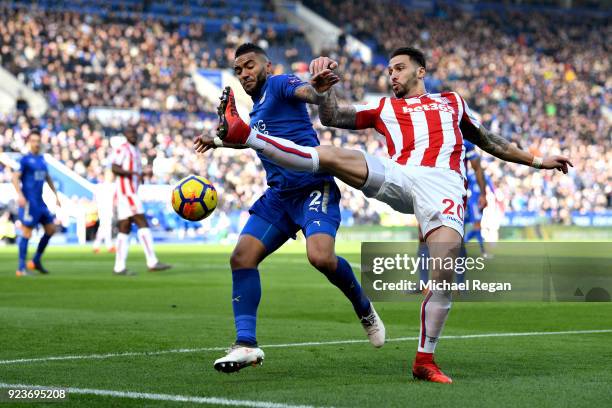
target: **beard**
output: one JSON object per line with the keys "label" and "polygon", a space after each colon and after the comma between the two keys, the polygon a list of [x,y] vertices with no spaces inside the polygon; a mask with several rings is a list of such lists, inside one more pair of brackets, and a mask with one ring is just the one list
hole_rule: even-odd
{"label": "beard", "polygon": [[415,89],[418,84],[417,76],[415,71],[415,73],[407,78],[404,83],[398,82],[393,90],[394,96],[397,98],[404,98],[409,96],[409,91]]}
{"label": "beard", "polygon": [[406,96],[407,92],[405,88],[403,87],[398,87],[397,90],[393,90],[394,96],[397,98],[402,98]]}
{"label": "beard", "polygon": [[261,90],[265,83],[267,79],[267,73],[265,69],[262,70],[262,71],[258,73],[257,77],[255,79],[255,83],[253,87],[250,91],[244,91],[250,96],[256,96],[260,94]]}

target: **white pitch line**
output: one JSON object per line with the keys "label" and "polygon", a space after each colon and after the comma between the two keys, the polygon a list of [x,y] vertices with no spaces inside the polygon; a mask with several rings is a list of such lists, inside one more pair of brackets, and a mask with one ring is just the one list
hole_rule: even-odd
{"label": "white pitch line", "polygon": [[[210,348],[175,349],[146,352],[128,352],[99,354],[77,355],[54,356],[35,358],[30,358],[7,360],[0,360],[0,365],[27,363],[50,361],[101,359],[105,359],[117,357],[128,357],[149,356],[180,353],[194,353],[212,351],[224,351],[228,347],[208,347]],[[559,335],[591,334],[612,333],[612,329],[601,329],[599,330],[586,330],[564,331],[540,332],[521,332],[491,333],[442,336],[443,339],[462,339],[485,338],[508,337]],[[310,346],[340,345],[344,344],[367,343],[367,339],[349,339],[342,340],[315,342],[308,342],[277,344],[263,345],[259,347],[263,348],[284,348]],[[394,342],[413,341],[419,338],[418,337],[404,337],[387,339],[386,342]]]}
{"label": "white pitch line", "polygon": [[103,396],[121,398],[140,399],[158,401],[186,402],[202,404],[210,404],[228,406],[252,407],[257,408],[314,408],[313,406],[307,405],[294,405],[264,401],[242,400],[238,400],[215,397],[203,397],[165,394],[110,390],[68,387],[69,388],[24,384],[16,384],[0,383],[0,388],[25,389],[47,389],[52,388],[65,389],[70,397],[70,394],[77,394]]}

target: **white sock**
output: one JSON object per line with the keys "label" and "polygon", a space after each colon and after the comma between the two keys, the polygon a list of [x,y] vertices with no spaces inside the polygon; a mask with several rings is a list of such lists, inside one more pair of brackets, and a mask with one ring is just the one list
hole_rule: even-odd
{"label": "white sock", "polygon": [[114,272],[120,272],[126,269],[126,262],[128,253],[129,241],[129,234],[125,234],[120,232],[117,236],[117,245],[115,257],[115,261]]}
{"label": "white sock", "polygon": [[99,249],[103,242],[107,249],[111,248],[113,244],[112,239],[112,225],[101,221],[99,225],[93,245],[93,249]]}
{"label": "white sock", "polygon": [[102,234],[100,228],[102,227],[100,226],[97,231],[95,239],[93,243],[93,248],[94,250],[99,249],[102,241]]}
{"label": "white sock", "polygon": [[104,226],[104,232],[103,236],[104,244],[105,245],[107,249],[109,249],[113,247],[112,231],[112,223],[105,223]]}
{"label": "white sock", "polygon": [[319,158],[318,153],[314,147],[308,147],[299,145],[289,140],[260,133],[253,129],[245,145],[247,145],[279,165],[289,169],[300,171],[316,173],[319,169]]}
{"label": "white sock", "polygon": [[430,291],[421,306],[421,326],[419,338],[418,351],[428,353],[434,353],[437,344],[449,312],[451,307],[451,295],[450,291]]}
{"label": "white sock", "polygon": [[152,235],[149,228],[139,228],[137,234],[140,242],[144,249],[145,254],[146,258],[146,262],[148,267],[152,267],[158,263],[158,260],[154,251]]}

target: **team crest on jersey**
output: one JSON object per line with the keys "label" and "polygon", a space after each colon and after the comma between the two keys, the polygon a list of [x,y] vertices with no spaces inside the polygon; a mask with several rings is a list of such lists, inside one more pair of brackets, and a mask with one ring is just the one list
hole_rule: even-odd
{"label": "team crest on jersey", "polygon": [[298,84],[302,82],[303,81],[296,76],[293,75],[288,78],[288,84],[290,85],[294,85]]}

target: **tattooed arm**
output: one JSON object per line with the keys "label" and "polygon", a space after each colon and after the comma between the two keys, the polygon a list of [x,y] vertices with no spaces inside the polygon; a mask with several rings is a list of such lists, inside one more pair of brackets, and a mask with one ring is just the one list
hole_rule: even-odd
{"label": "tattooed arm", "polygon": [[339,82],[339,77],[330,69],[324,69],[315,73],[310,80],[310,84],[304,84],[295,90],[294,97],[304,102],[312,104],[319,105],[324,102],[332,86]]}
{"label": "tattooed arm", "polygon": [[[351,105],[339,106],[334,89],[331,86],[337,82],[336,74],[331,74],[335,76],[330,76],[325,79],[313,77],[310,84],[303,85],[296,89],[294,96],[301,101],[319,106],[319,114],[322,125],[329,126],[348,129],[355,129],[356,117],[356,109]],[[315,81],[317,85],[315,88]]]}
{"label": "tattooed arm", "polygon": [[351,105],[339,105],[337,99],[335,92],[333,88],[328,91],[324,100],[319,106],[319,114],[321,122],[324,126],[328,126],[347,129],[355,129],[357,128],[356,124],[357,114],[355,107]]}
{"label": "tattooed arm", "polygon": [[556,169],[564,173],[568,173],[568,165],[574,167],[567,157],[560,156],[554,156],[542,158],[536,157],[532,154],[521,149],[514,143],[510,142],[504,138],[489,131],[482,124],[478,127],[467,121],[461,121],[460,128],[465,138],[478,146],[485,151],[502,160],[521,164],[538,168],[549,169]]}

